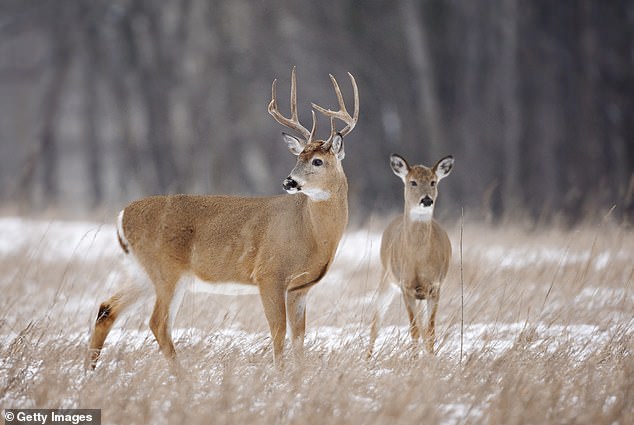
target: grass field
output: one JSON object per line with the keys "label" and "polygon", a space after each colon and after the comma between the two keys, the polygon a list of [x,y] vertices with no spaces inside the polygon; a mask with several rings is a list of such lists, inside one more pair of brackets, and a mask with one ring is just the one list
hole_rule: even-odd
{"label": "grass field", "polygon": [[405,309],[399,297],[393,298],[372,359],[365,359],[374,298],[380,272],[378,252],[382,222],[346,233],[330,273],[309,293],[306,360],[298,364],[290,353],[282,371],[273,367],[268,330],[258,296],[187,295],[176,321],[175,343],[184,374],[173,377],[147,325],[151,304],[123,320],[110,336],[96,370],[88,373],[84,367],[89,330],[100,302],[113,292],[121,275],[123,260],[112,225],[0,218],[0,401],[0,408],[101,408],[103,424],[221,423],[312,424],[330,423],[473,424],[634,424],[634,231],[607,222],[567,231],[545,228],[528,231],[516,226],[489,227],[467,222],[463,228],[464,318],[463,355],[460,359],[461,335],[460,226],[449,228],[455,255],[442,291],[437,330],[437,356],[430,356],[410,344]]}

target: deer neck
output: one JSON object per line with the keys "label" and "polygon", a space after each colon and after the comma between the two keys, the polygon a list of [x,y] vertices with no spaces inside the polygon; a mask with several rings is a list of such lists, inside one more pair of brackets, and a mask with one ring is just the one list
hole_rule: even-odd
{"label": "deer neck", "polygon": [[409,210],[405,210],[403,218],[403,237],[408,244],[412,244],[416,246],[425,246],[431,237],[433,221],[433,217],[431,216],[427,219],[422,219],[415,217],[413,217]]}
{"label": "deer neck", "polygon": [[310,223],[310,227],[317,243],[332,244],[336,248],[348,222],[348,187],[345,175],[339,185],[332,191],[327,199],[323,200],[314,200],[304,195],[305,211],[305,218]]}

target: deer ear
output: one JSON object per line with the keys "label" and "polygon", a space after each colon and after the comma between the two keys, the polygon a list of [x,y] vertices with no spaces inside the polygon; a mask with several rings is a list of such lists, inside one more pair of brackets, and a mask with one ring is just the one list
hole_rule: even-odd
{"label": "deer ear", "polygon": [[282,133],[283,138],[287,145],[291,153],[297,156],[301,154],[305,146],[305,142],[293,136],[286,133]]}
{"label": "deer ear", "polygon": [[406,177],[410,170],[409,165],[405,159],[400,156],[396,154],[392,154],[390,157],[390,165],[394,174],[401,178],[405,182]]}
{"label": "deer ear", "polygon": [[450,155],[443,158],[437,162],[433,169],[438,179],[438,181],[450,174],[453,167],[454,161],[454,157]]}
{"label": "deer ear", "polygon": [[332,153],[336,155],[337,159],[342,160],[344,159],[345,155],[343,138],[341,134],[337,133],[333,138],[332,140],[330,149]]}

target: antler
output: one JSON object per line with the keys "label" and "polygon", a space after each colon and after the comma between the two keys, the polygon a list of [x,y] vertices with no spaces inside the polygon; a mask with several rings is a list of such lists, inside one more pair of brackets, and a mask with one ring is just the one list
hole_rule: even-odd
{"label": "antler", "polygon": [[333,111],[312,103],[313,108],[330,118],[331,124],[331,135],[326,143],[330,142],[336,133],[335,118],[343,121],[346,125],[339,133],[344,136],[350,133],[356,125],[359,114],[359,101],[357,84],[352,74],[348,73],[352,84],[354,96],[354,113],[351,117],[346,108],[342,94],[338,84],[332,74],[329,75],[333,85],[338,101],[340,109],[337,111]]}
{"label": "antler", "polygon": [[314,111],[312,111],[312,116],[313,122],[311,131],[301,125],[298,118],[297,109],[296,86],[296,68],[293,66],[291,78],[291,94],[290,101],[291,117],[289,118],[284,117],[279,111],[276,98],[276,78],[272,84],[272,99],[268,106],[268,111],[276,121],[286,127],[296,131],[308,142],[312,140],[314,136],[316,127],[316,119]]}

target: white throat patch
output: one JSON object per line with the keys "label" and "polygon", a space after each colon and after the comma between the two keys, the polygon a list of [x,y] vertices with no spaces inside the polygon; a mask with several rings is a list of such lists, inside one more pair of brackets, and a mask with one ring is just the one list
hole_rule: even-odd
{"label": "white throat patch", "polygon": [[304,189],[302,188],[301,192],[308,196],[311,200],[316,201],[324,201],[329,199],[331,195],[330,192],[324,191],[320,189]]}
{"label": "white throat patch", "polygon": [[428,222],[432,220],[433,216],[434,207],[432,206],[427,207],[419,205],[410,210],[409,215],[412,221],[424,222]]}

